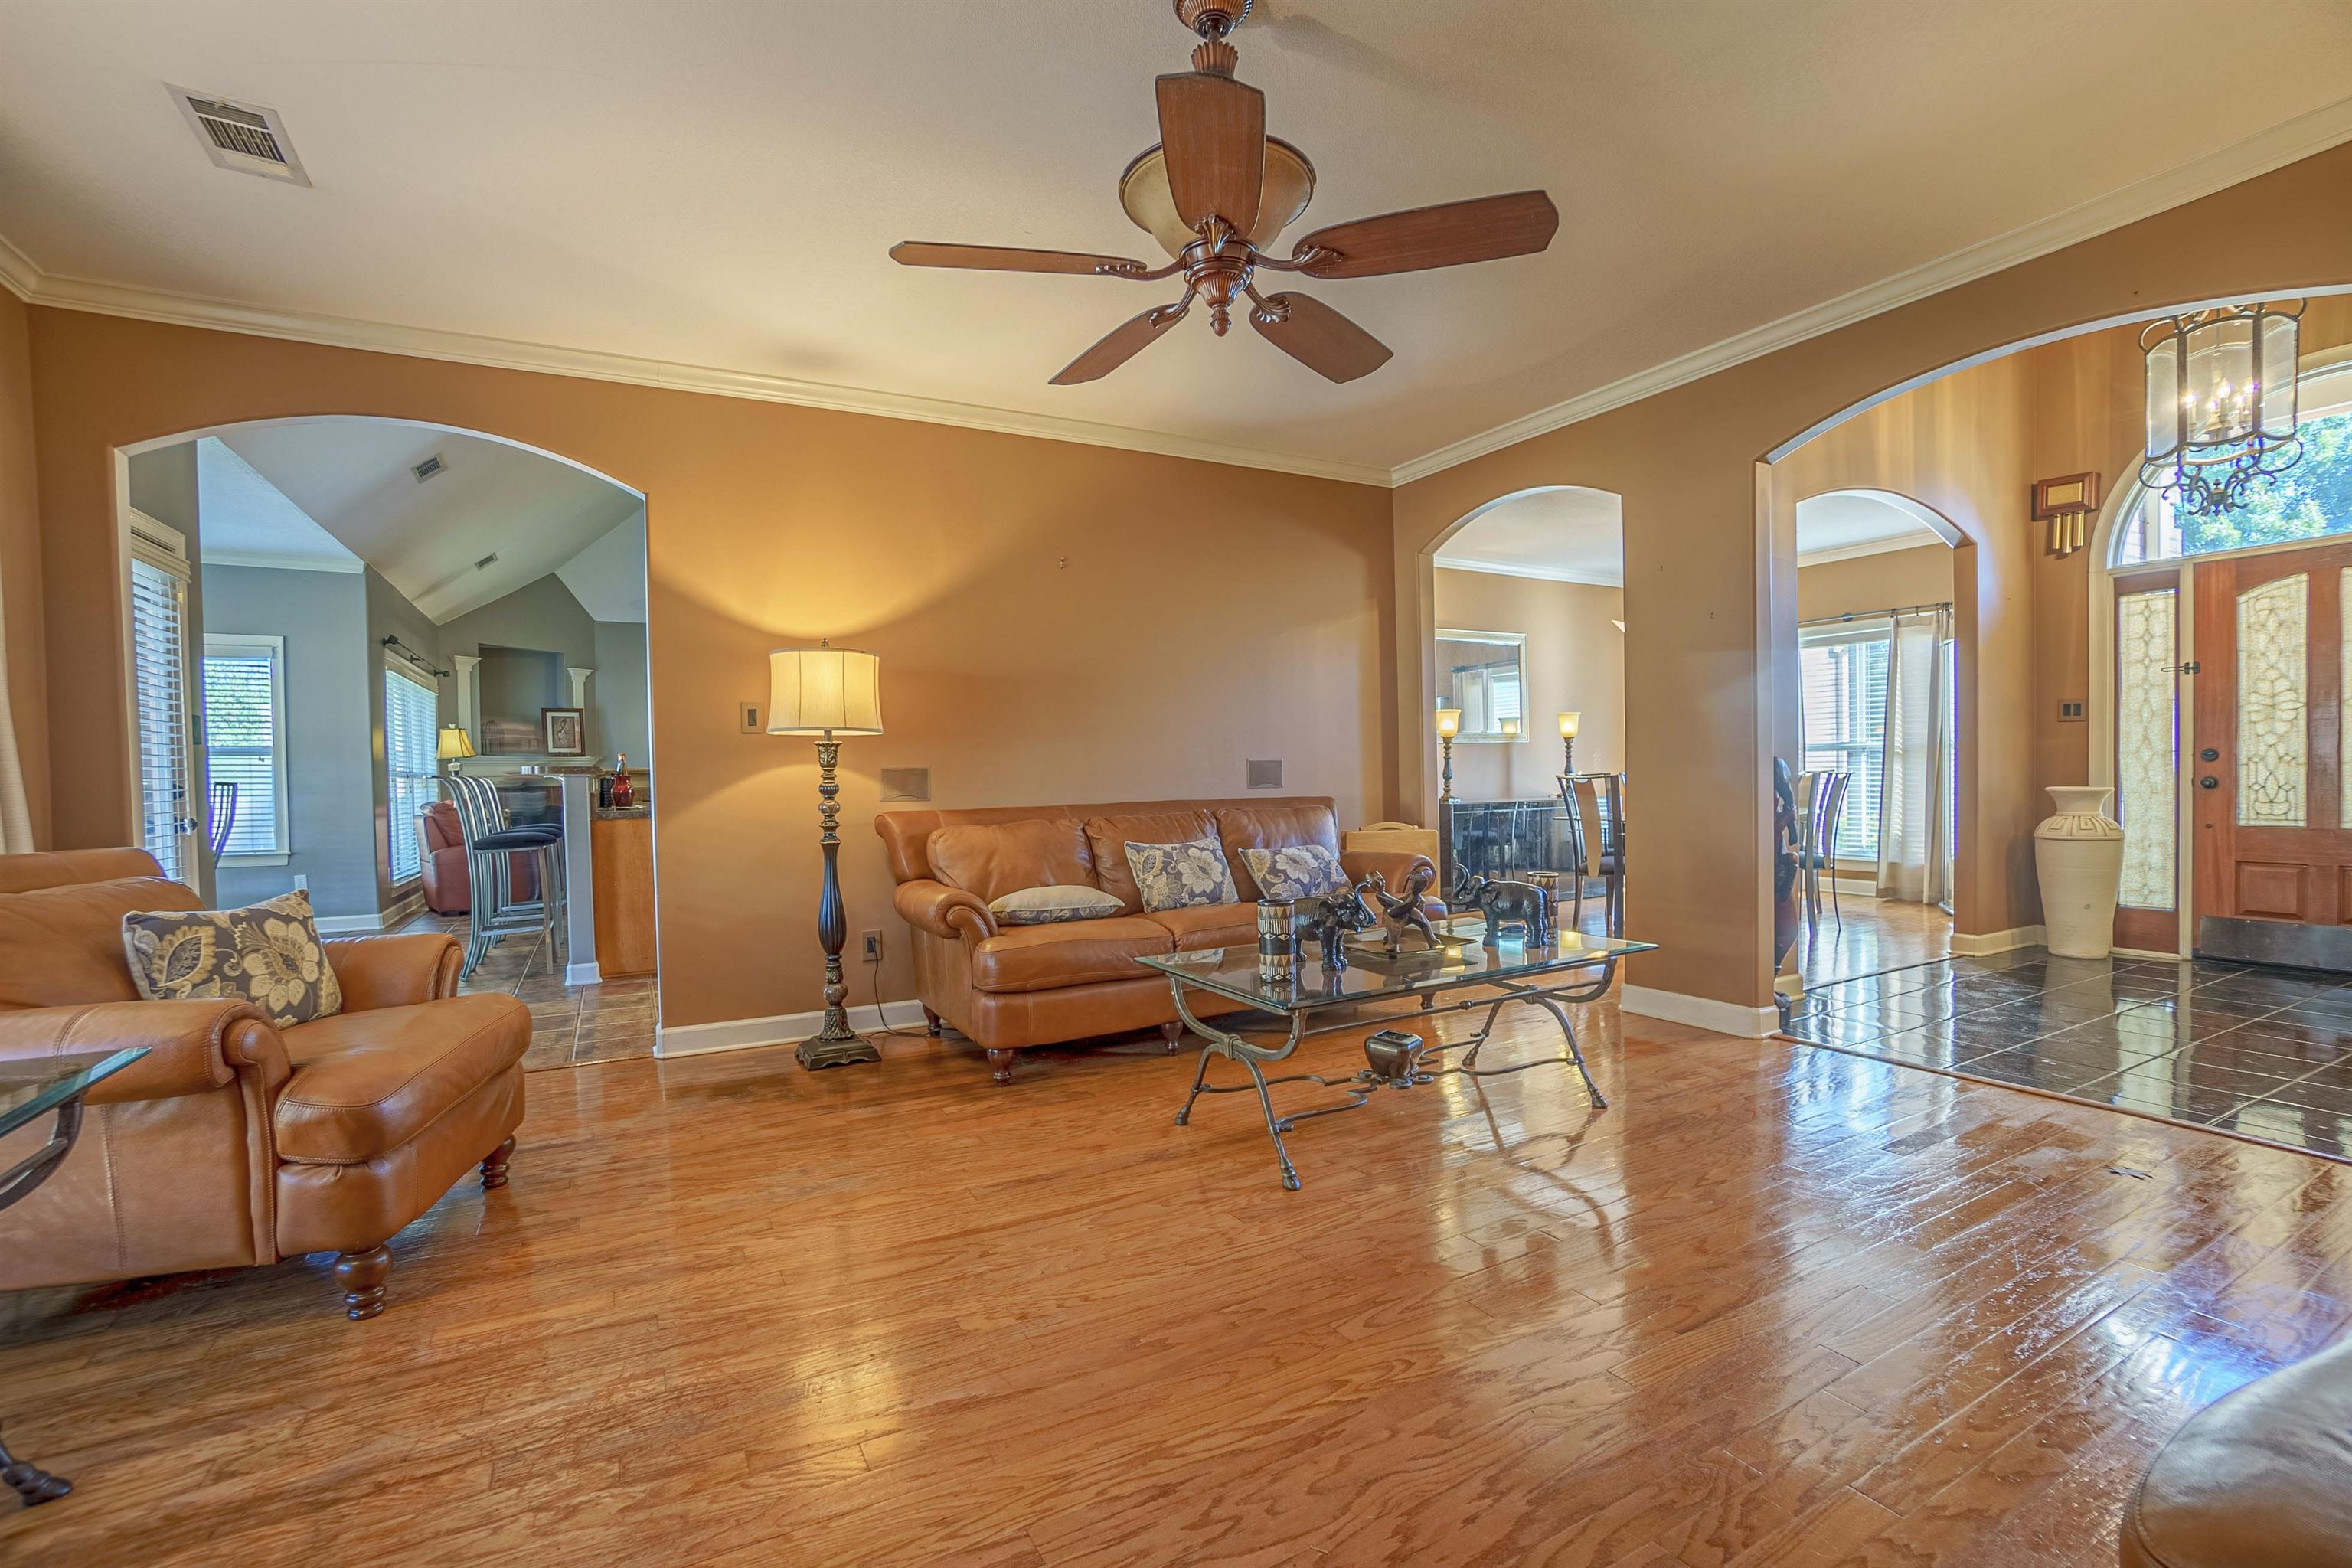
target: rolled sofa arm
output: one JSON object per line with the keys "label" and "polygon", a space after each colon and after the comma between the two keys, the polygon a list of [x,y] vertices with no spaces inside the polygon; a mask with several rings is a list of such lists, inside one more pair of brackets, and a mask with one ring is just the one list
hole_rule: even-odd
{"label": "rolled sofa arm", "polygon": [[917,879],[898,885],[895,896],[896,910],[910,925],[948,940],[962,938],[977,941],[999,934],[997,925],[985,902],[970,892],[930,879]]}
{"label": "rolled sofa arm", "polygon": [[91,1089],[88,1100],[95,1104],[164,1100],[211,1092],[232,1085],[240,1071],[258,1073],[265,1091],[283,1083],[291,1072],[283,1042],[267,1017],[247,1001],[188,1000],[104,1003],[0,1011],[0,1060],[22,1064],[143,1046],[150,1054]]}
{"label": "rolled sofa arm", "polygon": [[359,1012],[433,1001],[456,994],[463,948],[455,937],[444,932],[420,933],[330,939],[323,942],[326,957],[341,990],[343,1011]]}

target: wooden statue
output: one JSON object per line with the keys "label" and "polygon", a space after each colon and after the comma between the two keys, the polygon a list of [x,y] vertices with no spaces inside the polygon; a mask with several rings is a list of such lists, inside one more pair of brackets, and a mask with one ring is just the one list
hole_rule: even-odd
{"label": "wooden statue", "polygon": [[1501,925],[1515,921],[1524,923],[1528,942],[1541,946],[1553,940],[1549,901],[1541,889],[1529,883],[1472,875],[1465,878],[1449,899],[1449,903],[1478,909],[1485,920],[1484,946],[1498,946]]}
{"label": "wooden statue", "polygon": [[1349,933],[1370,930],[1377,921],[1364,897],[1368,884],[1344,888],[1317,901],[1310,927],[1312,935],[1321,945],[1321,963],[1328,980],[1349,966],[1344,940]]}
{"label": "wooden statue", "polygon": [[1435,879],[1435,869],[1423,860],[1410,871],[1399,893],[1389,892],[1383,873],[1374,871],[1364,886],[1386,929],[1385,953],[1391,958],[1402,954],[1403,938],[1408,931],[1417,931],[1432,949],[1440,943],[1423,907],[1423,898]]}

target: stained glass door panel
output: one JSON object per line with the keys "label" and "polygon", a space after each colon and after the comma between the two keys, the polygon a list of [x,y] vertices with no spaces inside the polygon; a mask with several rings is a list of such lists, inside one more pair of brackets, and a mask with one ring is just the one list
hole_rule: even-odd
{"label": "stained glass door panel", "polygon": [[2347,583],[2352,583],[2352,545],[2338,545],[2197,563],[2196,755],[2186,764],[2191,769],[2197,914],[2335,925],[2352,923],[2352,770],[2347,769],[2344,709],[2352,641],[2347,635]]}
{"label": "stained glass door panel", "polygon": [[2178,843],[2179,706],[2179,588],[2175,573],[2146,579],[2118,578],[2116,603],[2116,816],[2125,826],[2124,857],[2114,938],[2117,945],[2144,952],[2179,952]]}

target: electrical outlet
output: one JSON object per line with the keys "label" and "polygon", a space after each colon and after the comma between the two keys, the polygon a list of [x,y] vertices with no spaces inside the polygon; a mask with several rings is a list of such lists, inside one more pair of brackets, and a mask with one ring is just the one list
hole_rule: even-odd
{"label": "electrical outlet", "polygon": [[862,952],[865,963],[877,963],[881,961],[883,932],[877,929],[862,932]]}
{"label": "electrical outlet", "polygon": [[293,879],[295,890],[307,891],[308,886],[307,873],[296,873]]}
{"label": "electrical outlet", "polygon": [[739,703],[739,732],[749,734],[764,732],[764,718],[761,704],[755,702]]}
{"label": "electrical outlet", "polygon": [[2060,700],[2058,706],[2058,717],[2061,721],[2084,721],[2086,718],[2085,702],[2082,700]]}

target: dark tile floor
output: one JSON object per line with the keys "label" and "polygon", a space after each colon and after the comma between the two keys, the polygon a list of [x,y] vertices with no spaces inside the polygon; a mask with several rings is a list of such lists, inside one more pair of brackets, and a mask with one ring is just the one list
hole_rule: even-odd
{"label": "dark tile floor", "polygon": [[1815,987],[1792,1011],[1786,1032],[1797,1038],[1897,1062],[1941,1068],[2233,1131],[2352,1162],[2352,979],[2202,962],[2061,959],[2036,948],[1988,957],[1947,959]]}
{"label": "dark tile floor", "polygon": [[[653,1055],[657,1026],[658,987],[654,976],[609,980],[592,985],[565,985],[536,931],[509,933],[497,940],[474,974],[461,984],[460,992],[499,992],[514,994],[528,1005],[533,1016],[533,1041],[522,1062],[528,1071]],[[446,931],[464,941],[467,927],[464,917],[443,917],[426,910],[399,928],[404,931]]]}

